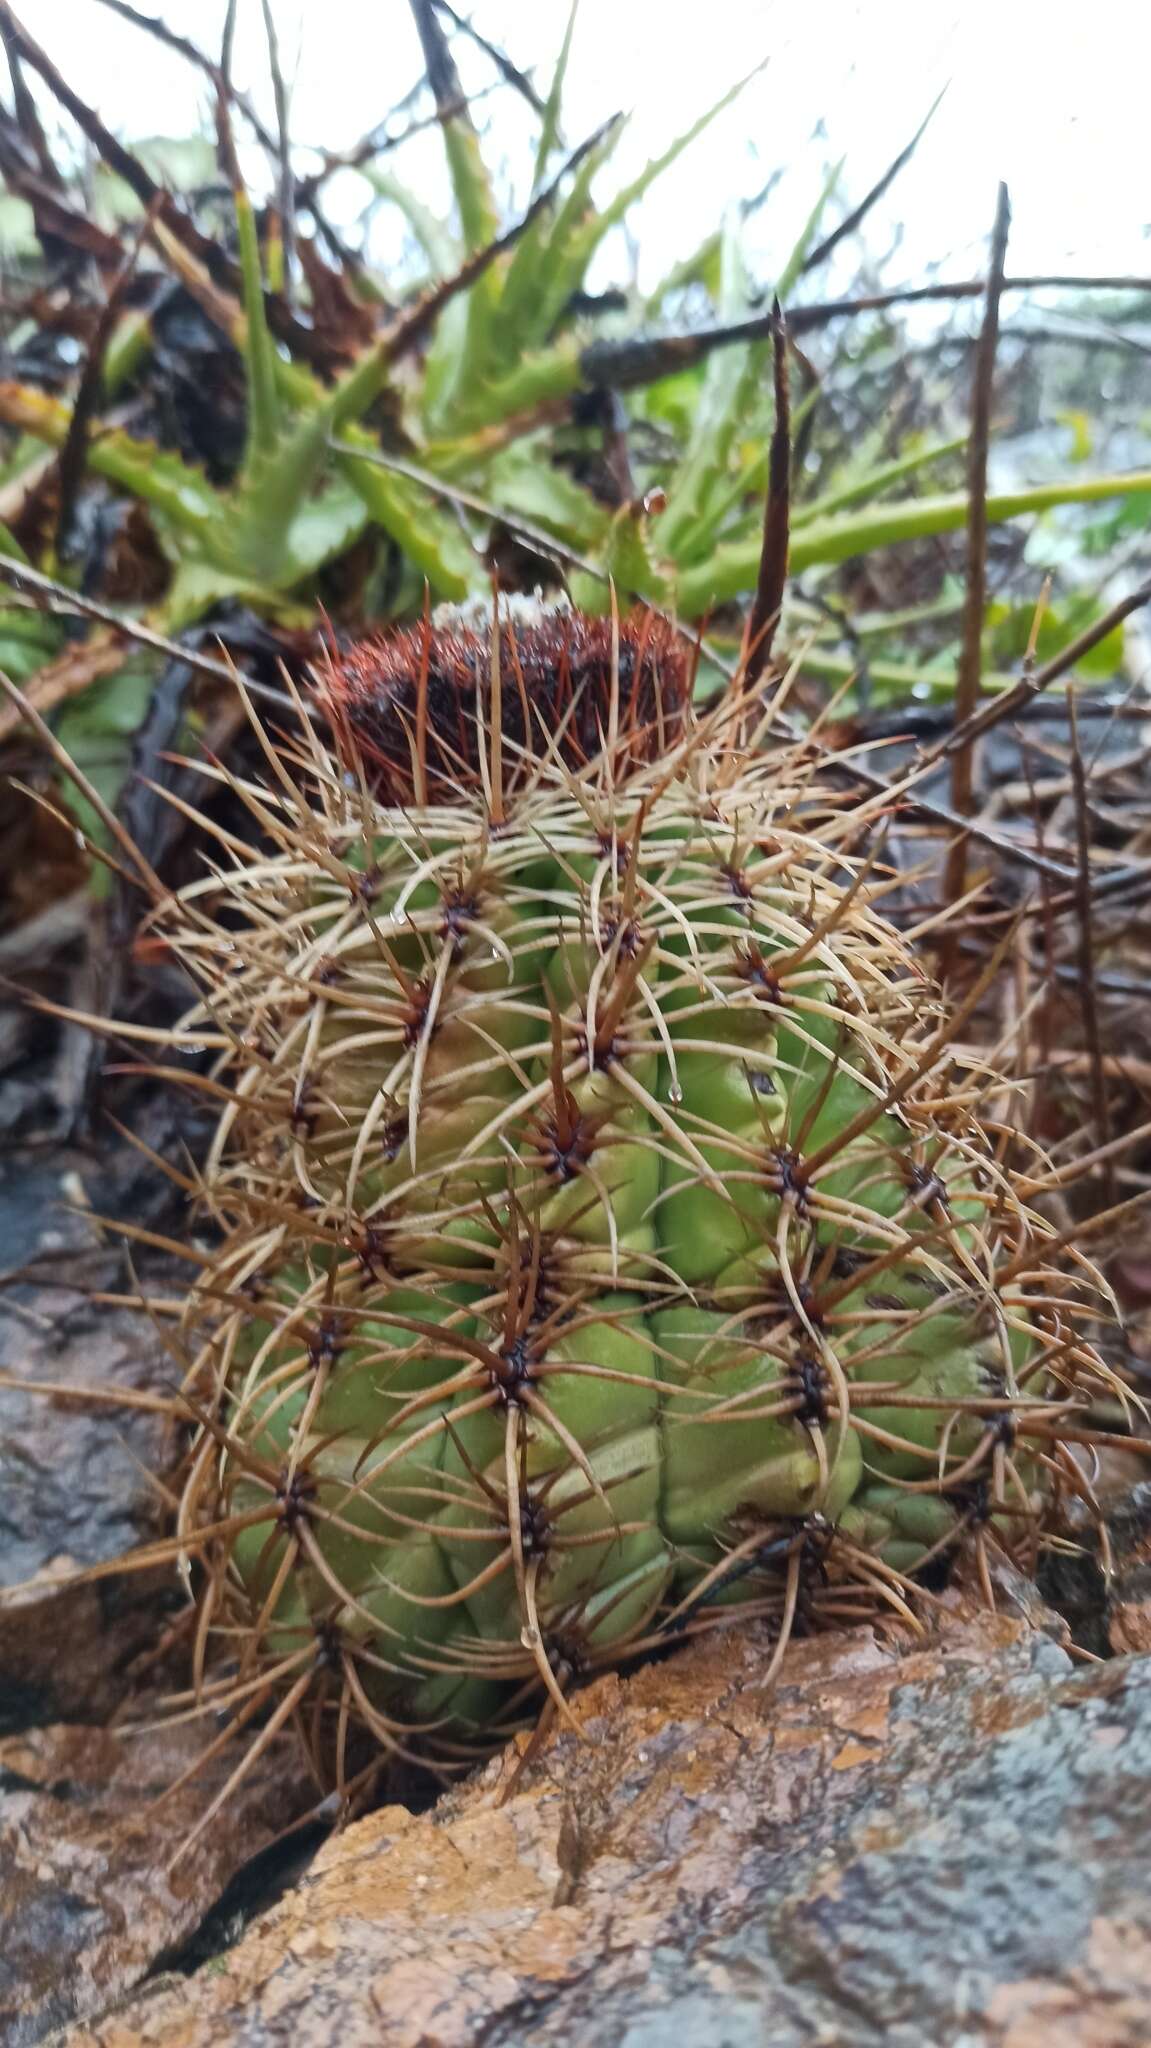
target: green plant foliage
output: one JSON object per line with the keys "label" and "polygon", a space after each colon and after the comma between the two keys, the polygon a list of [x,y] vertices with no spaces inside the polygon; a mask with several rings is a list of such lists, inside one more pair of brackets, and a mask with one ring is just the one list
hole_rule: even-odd
{"label": "green plant foliage", "polygon": [[[884,502],[860,513],[811,521],[800,528],[789,555],[793,573],[810,567],[843,562],[898,543],[961,530],[968,517],[968,499],[964,492],[935,497]],[[987,506],[990,521],[1004,521],[1066,505],[1121,498],[1151,490],[1151,470],[1127,475],[1081,478],[988,495]],[[684,575],[679,584],[680,606],[691,616],[745,592],[753,583],[758,561],[758,543],[724,543],[701,570]]]}
{"label": "green plant foliage", "polygon": [[0,608],[0,668],[17,684],[25,683],[53,658],[60,646],[60,630],[56,622],[42,614],[11,607]]}
{"label": "green plant foliage", "polygon": [[[1005,666],[1021,662],[1034,636],[1035,655],[1040,665],[1054,658],[1104,615],[1105,608],[1097,599],[1082,595],[1044,609],[1035,632],[1035,606],[993,603],[987,609],[985,645],[991,661]],[[1121,624],[1110,631],[1076,662],[1076,671],[1083,681],[1107,682],[1121,670],[1125,642]]]}
{"label": "green plant foliage", "polygon": [[[503,246],[494,168],[466,111],[442,121],[454,219],[441,221],[405,182],[367,162],[361,172],[376,198],[401,212],[441,302],[418,346],[394,354],[388,323],[334,376],[320,377],[268,321],[269,288],[281,281],[280,239],[260,226],[246,191],[211,200],[202,222],[226,222],[236,298],[216,286],[171,237],[163,245],[178,275],[243,358],[247,436],[237,473],[224,485],[117,414],[90,422],[85,457],[91,475],[147,508],[173,573],[151,622],[174,633],[231,601],[293,626],[314,620],[324,571],[364,542],[373,560],[360,585],[399,613],[490,589],[487,546],[493,514],[554,541],[573,596],[588,611],[606,611],[614,588],[702,622],[745,598],[756,583],[772,413],[770,342],[763,333],[669,366],[667,352],[644,378],[637,319],[655,331],[682,326],[685,293],[696,323],[724,329],[761,318],[769,302],[764,280],[748,275],[744,220],[735,208],[630,312],[595,310],[593,266],[614,228],[745,88],[744,78],[629,180],[608,184],[626,120],[611,117],[559,174],[565,81],[578,10],[573,4],[543,110],[532,172],[533,213]],[[882,419],[819,471],[818,489],[805,498],[798,467],[791,511],[791,571],[821,603],[839,567],[962,529],[969,509],[959,481],[963,436],[918,434],[893,445]],[[992,521],[1038,516],[1070,504],[1107,506],[1079,535],[1084,553],[1118,547],[1151,518],[1151,469],[1094,475],[1092,424],[1081,410],[1066,409],[1068,475],[990,496]],[[851,639],[867,649],[870,686],[882,695],[947,691],[954,670],[951,649],[908,658],[896,621],[853,617]],[[16,479],[49,448],[64,448],[73,418],[68,403],[25,382],[0,386],[0,415],[14,436],[0,482]],[[596,488],[593,472],[603,448],[602,417],[589,425],[610,341],[627,340],[633,487]],[[838,165],[826,179],[808,218],[793,222],[772,290],[786,307],[826,230],[840,175]],[[153,338],[148,315],[122,308],[103,356],[103,400],[109,412],[143,364]],[[0,659],[24,680],[60,646],[56,622],[11,609],[0,616]],[[139,144],[144,167],[171,191],[202,191],[217,174],[210,144]],[[826,608],[807,612],[809,674],[836,683],[852,673],[852,660]],[[992,688],[1027,643],[1022,611],[989,614],[986,653]],[[112,229],[139,217],[139,203],[120,178],[100,168],[93,217]],[[1066,645],[1093,613],[1064,602],[1044,622],[1040,653]],[[805,434],[819,395],[814,386],[793,391],[792,434]],[[0,212],[0,240],[24,250],[23,200]],[[1119,636],[1099,646],[1085,674],[1113,675],[1123,655]],[[351,298],[374,306],[379,285],[367,273],[340,281]],[[120,701],[113,692],[93,699],[92,716]],[[411,474],[386,466],[394,450]],[[903,614],[912,629],[933,614]]]}
{"label": "green plant foliage", "polygon": [[[151,657],[135,657],[113,675],[94,684],[64,707],[57,721],[57,735],[70,758],[107,805],[116,804],[131,760],[132,741],[145,716],[155,682],[155,660]],[[77,787],[68,790],[68,808],[85,837],[96,846],[105,846],[108,836],[102,818]],[[107,884],[107,872],[97,864],[93,876],[93,892],[102,896]]]}

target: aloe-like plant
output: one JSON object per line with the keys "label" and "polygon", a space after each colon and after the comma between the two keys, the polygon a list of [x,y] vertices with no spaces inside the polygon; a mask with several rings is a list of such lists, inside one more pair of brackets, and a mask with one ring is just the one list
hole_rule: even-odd
{"label": "aloe-like plant", "polygon": [[[441,120],[457,215],[456,227],[437,222],[397,178],[363,167],[384,200],[404,211],[429,266],[428,287],[414,309],[393,319],[327,384],[271,333],[269,277],[283,268],[273,230],[261,245],[250,199],[236,186],[236,292],[221,288],[186,241],[160,217],[152,238],[167,262],[243,356],[248,394],[248,442],[238,475],[222,488],[169,448],[137,439],[129,428],[97,422],[86,436],[90,470],[149,507],[172,560],[173,581],[157,622],[179,628],[230,597],[292,621],[312,618],[318,574],[370,531],[387,538],[406,570],[389,599],[394,613],[419,607],[425,582],[434,598],[458,599],[491,583],[482,547],[492,514],[523,524],[591,568],[572,572],[584,608],[606,609],[609,584],[696,621],[750,592],[758,559],[761,500],[772,421],[769,337],[743,257],[737,212],[643,304],[647,336],[640,344],[571,311],[585,300],[590,266],[605,240],[660,176],[739,95],[744,79],[631,180],[593,204],[625,124],[612,119],[558,170],[563,88],[577,10],[573,7],[541,121],[528,216],[503,233],[494,182],[465,104],[445,96]],[[792,506],[792,571],[807,572],[961,528],[968,513],[963,489],[918,496],[922,479],[959,452],[954,436],[883,461],[863,450],[816,499]],[[556,444],[572,411],[625,387],[637,419],[670,429],[631,493],[621,486],[610,506],[556,464]],[[988,517],[1001,521],[1067,504],[1137,496],[1151,488],[1151,473],[1099,477],[1075,473],[1057,482],[991,494]],[[21,450],[65,444],[73,424],[69,403],[11,383],[0,390],[0,417],[23,435]],[[707,293],[715,313],[714,348],[650,338],[687,283]],[[786,308],[813,256],[838,185],[834,172],[770,287]],[[109,344],[104,385],[113,396],[146,348],[138,317],[125,313]],[[367,419],[386,393],[387,436]]]}

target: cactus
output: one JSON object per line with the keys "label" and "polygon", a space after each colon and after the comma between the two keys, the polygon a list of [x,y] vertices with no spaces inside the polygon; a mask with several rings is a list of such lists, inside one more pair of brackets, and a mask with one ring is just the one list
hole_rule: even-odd
{"label": "cactus", "polygon": [[221,858],[158,917],[204,993],[181,1035],[215,1050],[223,1113],[199,1191],[219,1238],[187,1305],[187,1400],[197,1418],[179,1534],[204,1563],[200,1637],[239,1657],[240,1697],[315,1702],[316,1748],[339,1779],[350,1721],[390,1752],[462,1764],[540,1707],[559,1715],[581,1674],[750,1613],[791,1625],[903,1601],[908,1575],[991,1540],[1029,1564],[1072,1473],[1058,1422],[1105,1373],[1083,1333],[1092,1285],[1026,1203],[979,1111],[996,1078],[955,1048],[958,1020],[882,908],[885,880],[860,817],[812,747],[773,742],[764,708],[738,681],[706,712],[692,707],[690,647],[660,616],[599,620],[512,603],[498,619],[455,613],[332,656],[323,680],[331,736],[272,742],[265,786],[241,785],[262,849],[221,833]]}

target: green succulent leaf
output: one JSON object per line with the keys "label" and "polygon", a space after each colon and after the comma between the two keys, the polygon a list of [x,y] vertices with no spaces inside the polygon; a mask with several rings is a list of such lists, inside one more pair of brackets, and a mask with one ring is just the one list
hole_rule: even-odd
{"label": "green succulent leaf", "polygon": [[342,454],[336,458],[339,469],[371,518],[422,573],[436,598],[458,601],[480,583],[480,563],[461,526],[430,503],[427,495],[407,479],[365,460]]}
{"label": "green succulent leaf", "polygon": [[103,364],[102,390],[106,401],[115,399],[151,353],[154,341],[154,330],[151,313],[133,308],[121,314],[116,322],[105,353]]}
{"label": "green succulent leaf", "polygon": [[[144,502],[173,526],[185,533],[203,533],[219,514],[221,499],[200,470],[154,442],[135,438],[122,429],[101,427],[91,437],[86,458],[91,470]],[[56,449],[64,447],[72,417],[70,406],[28,386],[9,383],[3,387],[3,418],[10,424],[18,424],[28,434]]]}
{"label": "green succulent leaf", "polygon": [[828,204],[837,189],[843,166],[842,158],[830,171],[795,244],[776,281],[775,294],[785,311],[792,292],[804,268]]}
{"label": "green succulent leaf", "polygon": [[54,657],[62,645],[63,631],[61,623],[48,615],[5,607],[0,610],[0,669],[15,683],[23,685]]}
{"label": "green succulent leaf", "polygon": [[249,467],[268,456],[275,445],[280,422],[279,402],[274,361],[275,347],[266,319],[259,244],[253,211],[246,191],[236,190],[235,204],[245,322],[241,345],[246,374],[248,409],[248,451],[245,464]]}
{"label": "green succulent leaf", "polygon": [[[884,504],[854,515],[813,520],[801,528],[791,547],[790,564],[793,575],[811,566],[842,562],[879,548],[962,529],[968,516],[968,497],[963,493]],[[1070,504],[1128,497],[1151,490],[1151,473],[1144,471],[1123,475],[1068,479],[987,496],[988,519],[996,523]],[[688,571],[679,579],[678,600],[685,615],[694,617],[753,588],[758,566],[758,542],[719,546],[708,564]]]}
{"label": "green succulent leaf", "polygon": [[219,605],[232,600],[264,613],[273,613],[277,607],[278,592],[239,572],[230,571],[215,560],[187,551],[180,556],[158,620],[168,633],[181,632]]}
{"label": "green succulent leaf", "polygon": [[609,526],[609,514],[586,490],[550,461],[548,446],[537,437],[502,450],[490,463],[490,494],[501,509],[547,528],[580,552],[594,551],[602,542]]}
{"label": "green succulent leaf", "polygon": [[569,298],[582,284],[595,251],[609,231],[620,223],[651,186],[736,99],[764,67],[762,62],[745,75],[657,157],[653,159],[601,209],[584,220],[571,235],[565,255],[549,284],[539,313],[539,328],[546,333],[562,313]]}
{"label": "green succulent leaf", "polygon": [[877,497],[884,491],[935,464],[961,453],[967,445],[966,434],[925,447],[911,448],[908,453],[891,462],[864,468],[861,474],[853,475],[849,472],[843,483],[820,497],[794,507],[792,511],[792,531],[828,517],[848,506]]}
{"label": "green succulent leaf", "polygon": [[[109,807],[115,807],[130,769],[133,739],[145,717],[155,681],[155,658],[141,655],[128,661],[122,669],[90,686],[83,694],[65,705],[54,722],[58,738],[74,762]],[[97,846],[105,846],[109,835],[101,817],[78,788],[68,790],[67,806],[87,839]],[[94,893],[101,896],[107,888],[106,871],[98,866],[93,879]]]}
{"label": "green succulent leaf", "polygon": [[563,92],[580,0],[572,1],[559,54],[544,108],[536,153],[532,185],[533,194],[542,187],[551,157],[559,141]]}
{"label": "green succulent leaf", "polygon": [[486,425],[502,424],[547,402],[565,398],[578,389],[583,381],[580,352],[574,343],[566,342],[545,353],[525,356],[510,374],[477,389],[465,407],[461,408],[457,424],[465,431],[473,431]]}
{"label": "green succulent leaf", "polygon": [[4,522],[0,521],[0,549],[11,557],[20,562],[28,563],[28,556],[8,527]]}
{"label": "green succulent leaf", "polygon": [[[1035,633],[1035,605],[990,604],[985,619],[985,643],[990,659],[1007,663],[1020,662],[1034,638],[1035,654],[1041,666],[1059,654],[1102,616],[1106,607],[1091,595],[1081,595],[1047,607],[1042,613]],[[1076,673],[1085,681],[1105,682],[1121,672],[1126,644],[1122,623],[1110,631],[1076,662]]]}
{"label": "green succulent leaf", "polygon": [[596,175],[612,155],[626,124],[621,118],[608,124],[599,140],[575,169],[565,198],[555,211],[541,211],[520,239],[508,265],[500,298],[499,323],[493,330],[491,372],[505,372],[525,354],[541,348],[550,337],[559,313],[586,273],[586,265],[576,267],[575,283],[564,285],[560,279],[572,276],[570,256],[577,233],[592,214],[591,187]]}
{"label": "green succulent leaf", "polygon": [[[722,518],[732,502],[729,471],[735,435],[759,419],[765,460],[770,423],[765,394],[771,343],[766,341],[718,350],[707,361],[684,460],[658,525],[658,543],[669,556],[686,562],[698,559],[714,542]],[[750,285],[743,254],[743,222],[735,210],[729,214],[721,234],[718,312],[722,324],[737,323],[751,314]],[[839,176],[839,166],[829,175],[779,278],[776,292],[784,304],[798,276]],[[737,478],[736,495],[747,486]]]}
{"label": "green succulent leaf", "polygon": [[693,252],[673,265],[646,300],[645,310],[649,318],[658,318],[668,301],[690,286],[698,284],[704,287],[713,301],[718,305],[721,289],[721,274],[724,234],[722,228],[711,230]]}
{"label": "green succulent leaf", "polygon": [[474,126],[466,115],[455,115],[442,123],[446,155],[465,248],[469,254],[474,253],[491,241],[499,233],[499,214],[494,197],[491,178],[484,160]]}
{"label": "green succulent leaf", "polygon": [[373,165],[367,164],[360,167],[360,173],[379,196],[395,205],[405,218],[415,240],[425,256],[432,271],[441,278],[451,275],[460,260],[459,244],[449,228],[398,177]]}
{"label": "green succulent leaf", "polygon": [[[803,650],[800,663],[802,674],[837,689],[858,681],[860,697],[865,686],[872,707],[916,701],[945,701],[954,695],[956,680],[956,660],[944,658],[923,666],[868,658],[865,663],[855,656],[835,654],[816,647]],[[988,667],[981,676],[981,689],[988,695],[1006,691],[1016,685],[1018,676]]]}
{"label": "green succulent leaf", "polygon": [[[657,542],[669,557],[690,559],[702,550],[706,502],[725,479],[740,398],[745,391],[749,364],[757,378],[763,361],[765,344],[718,350],[707,360],[696,398],[685,455],[668,496],[667,508],[657,521]],[[737,212],[730,211],[725,221],[720,239],[720,280],[717,310],[720,321],[731,324],[748,316],[749,281],[743,251],[742,224]]]}
{"label": "green succulent leaf", "polygon": [[610,612],[613,588],[624,607],[635,599],[665,606],[671,601],[671,584],[665,568],[657,561],[651,545],[650,522],[642,511],[625,505],[612,517],[602,554],[603,573],[596,577],[579,570],[569,575],[568,582],[573,602],[587,614],[604,616]]}

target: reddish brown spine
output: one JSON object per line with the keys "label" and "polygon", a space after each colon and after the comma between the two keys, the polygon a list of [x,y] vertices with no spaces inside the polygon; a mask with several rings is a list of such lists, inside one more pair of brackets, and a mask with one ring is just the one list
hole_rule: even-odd
{"label": "reddish brown spine", "polygon": [[559,609],[541,611],[537,618],[503,617],[499,626],[499,692],[492,694],[492,626],[462,618],[386,630],[328,655],[320,674],[321,688],[356,741],[381,795],[396,802],[449,801],[463,789],[474,789],[491,754],[492,719],[498,705],[503,784],[506,791],[531,780],[537,764],[551,752],[575,769],[601,754],[613,734],[617,773],[661,756],[683,732],[691,691],[691,653],[672,624],[657,614],[637,610],[618,623],[618,651],[614,621]]}

